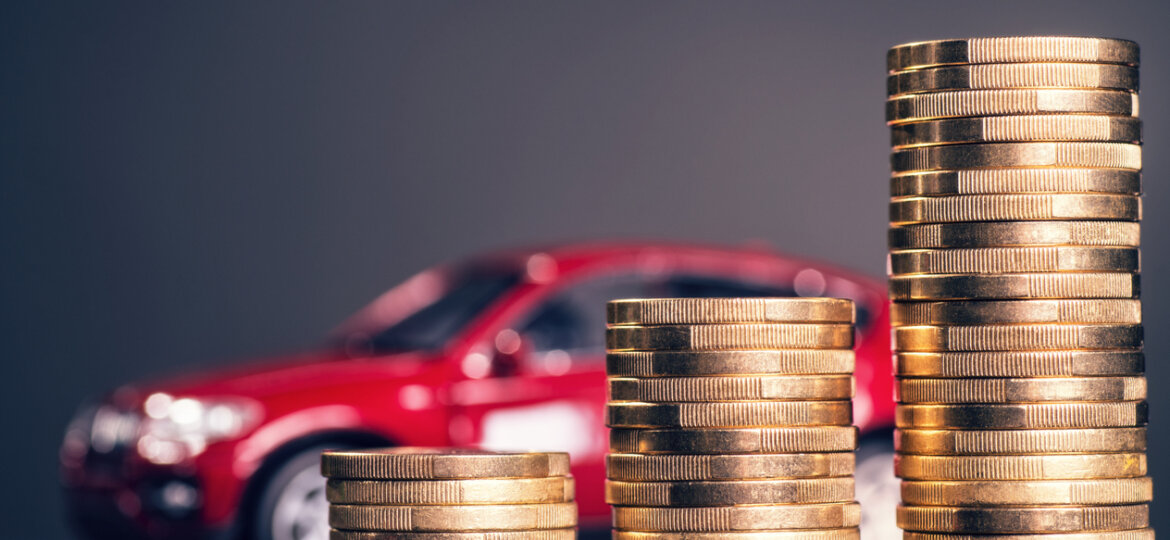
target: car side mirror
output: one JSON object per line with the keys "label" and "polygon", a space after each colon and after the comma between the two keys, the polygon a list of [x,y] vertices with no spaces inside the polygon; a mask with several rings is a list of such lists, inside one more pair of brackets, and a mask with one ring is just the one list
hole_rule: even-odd
{"label": "car side mirror", "polygon": [[532,352],[531,343],[513,330],[507,329],[497,334],[494,343],[494,352],[491,365],[491,377],[510,377],[519,374],[525,362],[530,356]]}

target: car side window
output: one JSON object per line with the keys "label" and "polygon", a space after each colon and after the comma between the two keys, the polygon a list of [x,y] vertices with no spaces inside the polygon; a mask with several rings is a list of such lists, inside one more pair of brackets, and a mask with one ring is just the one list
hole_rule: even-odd
{"label": "car side window", "polygon": [[567,353],[582,360],[599,360],[604,353],[605,343],[605,303],[611,300],[621,298],[634,298],[661,295],[661,281],[647,275],[623,274],[591,279],[572,286],[552,296],[540,305],[520,328],[519,332],[536,354]]}

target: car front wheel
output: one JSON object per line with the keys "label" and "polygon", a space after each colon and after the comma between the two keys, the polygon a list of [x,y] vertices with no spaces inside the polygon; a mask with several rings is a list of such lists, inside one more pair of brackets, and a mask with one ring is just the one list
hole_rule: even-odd
{"label": "car front wheel", "polygon": [[325,481],[320,472],[320,453],[327,448],[338,448],[337,445],[313,447],[298,453],[278,467],[269,478],[258,501],[253,529],[256,540],[329,540],[328,513],[328,504],[325,493]]}
{"label": "car front wheel", "polygon": [[884,540],[901,538],[901,532],[896,523],[895,516],[895,509],[900,500],[900,481],[894,476],[893,461],[894,457],[893,434],[889,429],[868,434],[862,439],[857,452],[857,464],[855,472],[856,488],[856,497],[862,506],[861,540]]}

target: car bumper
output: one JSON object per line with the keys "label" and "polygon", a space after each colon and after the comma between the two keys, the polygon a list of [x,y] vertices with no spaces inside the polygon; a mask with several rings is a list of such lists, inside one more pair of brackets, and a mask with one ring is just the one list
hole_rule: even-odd
{"label": "car bumper", "polygon": [[115,489],[84,489],[73,487],[65,491],[65,504],[68,521],[81,538],[141,540],[156,539],[195,540],[226,540],[235,536],[235,531],[231,527],[209,525],[200,519],[196,511],[186,516],[168,516],[144,505],[140,496],[132,491]]}

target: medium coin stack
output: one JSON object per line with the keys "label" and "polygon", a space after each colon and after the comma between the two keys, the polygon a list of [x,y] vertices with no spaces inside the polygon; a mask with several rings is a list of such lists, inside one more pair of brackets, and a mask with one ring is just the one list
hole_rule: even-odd
{"label": "medium coin stack", "polygon": [[1146,397],[1139,288],[1141,125],[1138,119],[1138,45],[1122,40],[1061,37],[1020,37],[921,42],[894,47],[889,53],[887,118],[893,134],[889,266],[899,394],[896,472],[903,481],[898,520],[908,540],[945,540],[998,535],[998,539],[1153,539],[1148,527],[1152,485],[1146,474]]}
{"label": "medium coin stack", "polygon": [[322,454],[322,473],[327,478],[326,491],[329,507],[330,539],[335,540],[572,540],[576,537],[577,511],[568,455],[564,453],[506,453],[463,449],[406,447],[349,451],[328,451]]}
{"label": "medium coin stack", "polygon": [[609,302],[607,316],[610,452],[607,458],[606,500],[614,506],[614,540],[857,539],[861,508],[854,500],[854,469],[857,432],[852,422],[854,308],[850,300],[818,298],[631,299]]}

